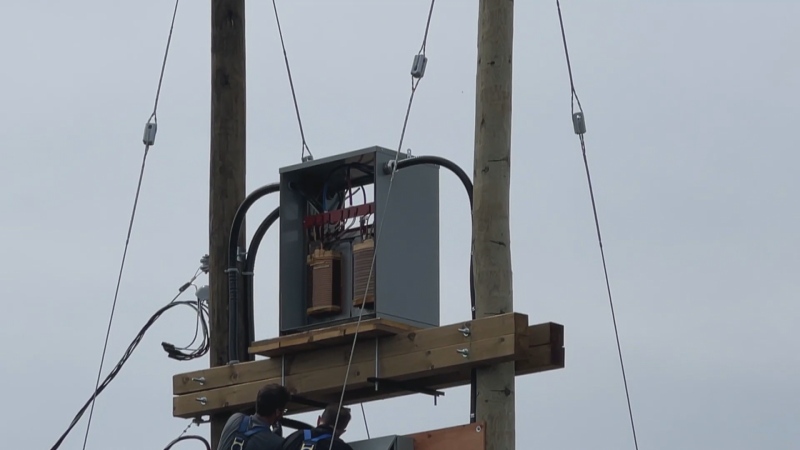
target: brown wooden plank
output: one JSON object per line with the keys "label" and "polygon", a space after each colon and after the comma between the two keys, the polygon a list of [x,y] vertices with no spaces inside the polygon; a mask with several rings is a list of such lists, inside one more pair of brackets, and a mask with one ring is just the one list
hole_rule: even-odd
{"label": "brown wooden plank", "polygon": [[249,348],[249,354],[270,357],[290,353],[311,350],[325,346],[340,344],[344,341],[350,341],[357,328],[360,336],[367,337],[390,335],[411,331],[417,328],[407,324],[378,318],[380,319],[363,320],[359,326],[354,322],[280,337],[254,342]]}
{"label": "brown wooden plank", "polygon": [[[529,347],[525,358],[516,361],[515,368],[516,377],[546,371],[564,368],[564,350],[562,346],[563,338],[563,326],[558,324],[548,323],[528,327],[529,341],[534,344]],[[387,386],[381,384],[379,392],[375,392],[374,386],[361,389],[348,389],[345,396],[345,403],[350,404],[389,399],[414,393]],[[414,384],[421,387],[439,390],[468,385],[470,381],[470,370],[460,370],[456,372],[449,372],[444,374],[424,377],[415,380]],[[291,414],[318,410],[307,405],[291,404],[289,408]],[[337,394],[316,396],[315,400],[323,402],[338,402],[341,394],[340,390]],[[553,333],[552,338],[545,339],[543,329],[549,330]],[[553,340],[553,344],[546,343]]]}
{"label": "brown wooden plank", "polygon": [[[440,342],[431,343],[429,347],[414,352],[379,357],[377,377],[395,380],[409,380],[510,360],[526,356],[528,351],[528,329],[525,316],[514,314],[515,328],[494,328],[494,337],[489,332],[485,339],[462,342],[455,345],[444,345]],[[305,397],[313,398],[341,391],[345,376],[348,371],[347,364],[305,372],[296,372],[283,378],[279,377],[188,394],[175,397],[173,403],[173,415],[177,417],[190,417],[229,409],[240,408],[252,403],[258,390],[266,383],[283,383],[289,390]],[[350,368],[347,383],[348,389],[357,389],[372,386],[366,379],[377,375],[374,359],[361,362],[354,362]],[[468,350],[468,356],[464,357],[460,350]],[[470,336],[479,336],[476,331]],[[197,401],[202,397],[204,402]]]}
{"label": "brown wooden plank", "polygon": [[[196,371],[173,376],[173,394],[179,395],[280,377],[282,372],[285,376],[338,366],[347,365],[353,341],[351,336],[347,342],[338,346],[258,361],[242,363],[224,367]],[[382,358],[396,356],[438,346],[454,345],[469,342],[489,336],[497,336],[512,330],[527,326],[527,316],[519,313],[510,313],[468,322],[454,324],[443,327],[422,329],[380,338],[378,345],[379,354]],[[371,361],[374,365],[375,353],[375,339],[364,338],[359,331],[359,341],[353,356],[353,363]],[[527,332],[534,340],[529,345],[549,340],[550,324],[535,325],[536,333]],[[468,337],[458,330],[466,325],[471,329]],[[203,383],[194,381],[203,378]]]}
{"label": "brown wooden plank", "polygon": [[[539,345],[528,349],[524,359],[516,361],[516,372],[518,376],[563,368],[563,348],[557,351],[549,345]],[[349,387],[345,395],[345,404],[350,405],[362,402],[390,399],[415,393],[379,383],[379,392],[371,384],[357,389]],[[413,381],[416,386],[439,390],[468,385],[470,381],[470,369],[462,369],[456,371],[423,376]],[[305,397],[324,403],[338,403],[341,395],[341,385],[333,391],[328,393],[312,392],[303,393]],[[291,402],[288,406],[289,414],[296,414],[321,409]],[[253,401],[240,405],[227,406],[225,410],[246,412],[252,408]],[[273,382],[280,383],[280,378],[263,381],[263,383]],[[252,391],[245,395],[254,395]]]}
{"label": "brown wooden plank", "polygon": [[476,423],[407,435],[414,439],[414,450],[485,450],[486,446],[485,437],[485,423],[481,422]]}

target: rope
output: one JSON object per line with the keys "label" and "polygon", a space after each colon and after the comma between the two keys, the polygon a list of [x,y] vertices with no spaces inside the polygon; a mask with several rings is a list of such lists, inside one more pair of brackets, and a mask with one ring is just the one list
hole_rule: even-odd
{"label": "rope", "polygon": [[[120,267],[111,310],[107,327],[101,359],[97,375],[95,390],[99,388],[102,371],[106,354],[120,287],[134,221],[143,179],[147,156],[152,142],[146,140],[144,150],[132,211],[126,237],[122,259]],[[179,0],[176,0],[174,8],[167,42],[155,97],[153,111],[148,121],[148,126],[151,122],[154,126],[157,124],[157,108],[167,59],[175,22]],[[82,448],[85,450],[88,440],[92,420],[96,397],[94,396],[92,401]]]}
{"label": "rope", "polygon": [[[616,342],[626,398],[635,450],[639,449],[627,378],[624,365],[616,317],[614,307],[607,266],[602,240],[596,204],[590,173],[586,151],[585,138],[585,128],[583,110],[575,89],[562,15],[560,1],[556,0],[562,37],[570,82],[571,94],[572,112],[575,130],[579,137],[584,165],[587,178],[598,242],[600,250],[608,299],[610,307]],[[577,103],[579,118],[576,118],[575,109]],[[580,125],[577,124],[576,120],[580,120]]]}
{"label": "rope", "polygon": [[[368,294],[371,280],[373,275],[381,229],[383,225],[389,205],[389,201],[395,175],[397,171],[396,169],[402,147],[415,94],[419,82],[422,78],[414,78],[412,74],[411,92],[404,119],[399,141],[398,148],[394,161],[394,164],[387,190],[385,205],[386,205],[376,232],[374,251],[361,305],[364,305]],[[360,308],[348,361],[347,367],[334,425],[334,430],[337,429],[341,410],[344,400],[348,380],[363,314],[364,306]],[[425,31],[421,48],[418,55],[425,55],[427,41],[431,19],[436,0],[432,0],[427,19]],[[334,440],[332,438],[329,449],[332,450]]]}
{"label": "rope", "polygon": [[296,114],[300,133],[302,142],[301,145],[301,162],[303,159],[307,151],[309,157],[313,159],[313,155],[308,146],[305,137],[297,99],[285,44],[278,12],[275,0],[272,0],[273,7],[280,39],[282,49],[289,82]]}

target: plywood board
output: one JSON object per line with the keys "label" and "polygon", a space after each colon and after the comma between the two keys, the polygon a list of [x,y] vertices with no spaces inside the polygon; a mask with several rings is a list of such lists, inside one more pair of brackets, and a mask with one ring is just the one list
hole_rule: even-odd
{"label": "plywood board", "polygon": [[354,322],[304,332],[255,342],[249,348],[249,354],[270,357],[310,350],[336,345],[347,341],[352,342],[352,338],[358,328],[359,336],[366,338],[390,335],[411,331],[418,328],[410,325],[381,318],[364,320],[359,324]]}
{"label": "plywood board", "polygon": [[431,431],[417,433],[410,435],[414,440],[414,450],[486,450],[485,435],[485,424],[482,422],[475,423]]}

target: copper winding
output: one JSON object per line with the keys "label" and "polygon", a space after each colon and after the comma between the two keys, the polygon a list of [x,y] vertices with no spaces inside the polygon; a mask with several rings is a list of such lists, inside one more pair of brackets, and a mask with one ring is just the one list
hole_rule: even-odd
{"label": "copper winding", "polygon": [[[371,238],[359,243],[353,245],[353,305],[357,307],[364,305],[372,305],[375,301],[375,283],[376,275],[372,269],[372,264],[375,250],[374,239]],[[369,280],[369,288],[366,287]]]}
{"label": "copper winding", "polygon": [[307,262],[310,289],[309,294],[307,314],[314,315],[337,313],[341,311],[342,278],[341,255],[338,251],[318,249],[308,255]]}

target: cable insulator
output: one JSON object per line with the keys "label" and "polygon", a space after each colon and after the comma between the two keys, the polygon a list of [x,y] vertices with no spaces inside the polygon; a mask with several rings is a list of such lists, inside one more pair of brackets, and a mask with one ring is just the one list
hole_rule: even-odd
{"label": "cable insulator", "polygon": [[[375,274],[371,272],[375,249],[375,240],[371,238],[359,243],[353,245],[353,306],[360,307],[373,304],[375,301]],[[369,280],[369,287],[366,285]]]}

